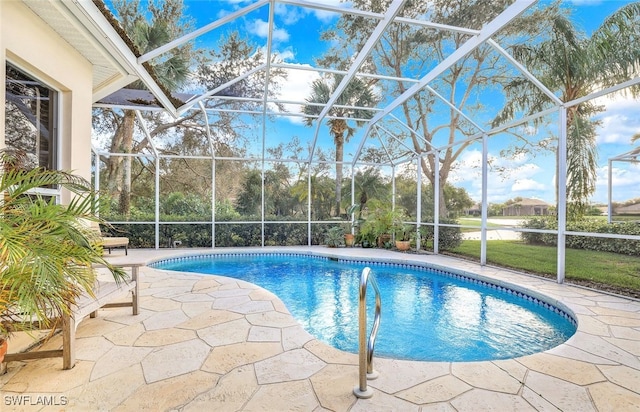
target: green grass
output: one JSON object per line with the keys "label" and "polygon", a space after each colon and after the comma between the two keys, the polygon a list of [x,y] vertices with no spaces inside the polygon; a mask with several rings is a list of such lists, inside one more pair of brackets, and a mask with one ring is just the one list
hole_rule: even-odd
{"label": "green grass", "polygon": [[[473,232],[481,229],[481,218],[457,218],[458,224],[466,226],[472,226],[475,228],[461,228],[462,233],[469,232]],[[487,222],[487,228],[499,228],[505,225],[494,224],[496,223]]]}
{"label": "green grass", "polygon": [[[573,249],[566,249],[566,271],[565,276],[568,281],[572,281],[598,288],[607,289],[623,293],[629,291],[632,296],[640,295],[640,257],[603,252]],[[530,245],[517,241],[489,241],[487,247],[487,263],[494,265],[516,269],[549,277],[555,277],[557,266],[557,251],[556,247]],[[480,241],[472,240],[466,240],[452,252],[456,254],[476,259],[480,258]]]}

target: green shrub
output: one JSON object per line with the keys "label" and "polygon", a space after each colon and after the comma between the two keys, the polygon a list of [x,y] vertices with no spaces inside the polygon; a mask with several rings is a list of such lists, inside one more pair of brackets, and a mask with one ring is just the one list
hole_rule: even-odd
{"label": "green shrub", "polygon": [[[570,248],[591,250],[624,254],[631,255],[636,255],[640,254],[640,241],[635,240],[606,238],[589,236],[566,235],[566,247]],[[624,235],[640,235],[640,225],[631,222],[615,223],[610,223],[595,219],[581,219],[583,220],[567,222],[567,231],[578,232],[600,233]],[[533,244],[541,244],[553,246],[557,246],[557,236],[553,234],[531,233],[522,232],[522,238],[526,243]],[[552,230],[557,230],[557,221],[552,217],[540,217],[530,219],[523,224],[525,228]]]}
{"label": "green shrub", "polygon": [[[540,229],[544,230],[549,228],[551,225],[555,224],[555,218],[552,222],[548,217],[534,217],[525,222],[523,226],[530,229]],[[525,232],[521,232],[520,235],[522,239],[525,243],[536,245],[540,245],[547,244],[544,239],[545,233]]]}
{"label": "green shrub", "polygon": [[[439,241],[438,245],[440,250],[450,250],[454,249],[460,245],[462,241],[462,233],[460,227],[439,226]],[[422,242],[432,242],[434,237],[434,226],[428,225],[420,228]],[[446,224],[458,224],[457,220],[449,219],[442,219],[439,223]]]}
{"label": "green shrub", "polygon": [[[211,223],[196,223],[192,224],[184,223],[160,223],[159,247],[171,247],[174,241],[180,241],[182,247],[211,247]],[[243,223],[225,222],[215,224],[215,245],[221,247],[232,247],[261,246],[262,242],[261,229],[261,223]],[[308,245],[308,223],[281,223],[287,220],[279,216],[278,223],[265,222],[265,246],[285,246]],[[137,248],[155,248],[155,227],[154,223],[134,224],[126,223],[124,224],[116,224],[111,227],[103,227],[103,233],[115,236],[127,236],[130,240],[130,247]],[[336,225],[328,224],[312,224],[311,245],[323,244],[325,235],[328,229]],[[193,220],[204,220],[200,217],[194,216],[162,216],[163,222],[177,222]],[[150,221],[154,219],[153,215],[139,216],[142,221]]]}

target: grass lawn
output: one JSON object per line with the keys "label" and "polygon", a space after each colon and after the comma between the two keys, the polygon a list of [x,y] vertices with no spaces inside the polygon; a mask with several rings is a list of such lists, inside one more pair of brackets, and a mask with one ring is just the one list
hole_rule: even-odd
{"label": "grass lawn", "polygon": [[[457,220],[458,224],[466,226],[472,226],[475,228],[461,228],[462,233],[469,232],[473,232],[481,229],[481,220],[478,218],[458,218]],[[487,228],[499,228],[505,226],[489,222],[487,222]]]}
{"label": "grass lawn", "polygon": [[[566,281],[631,296],[640,297],[640,257],[612,253],[566,248]],[[487,263],[555,278],[557,263],[557,251],[556,247],[530,245],[517,241],[504,241],[497,240],[488,242],[487,249]],[[451,251],[455,254],[479,260],[480,254],[480,240],[465,240],[459,247]]]}

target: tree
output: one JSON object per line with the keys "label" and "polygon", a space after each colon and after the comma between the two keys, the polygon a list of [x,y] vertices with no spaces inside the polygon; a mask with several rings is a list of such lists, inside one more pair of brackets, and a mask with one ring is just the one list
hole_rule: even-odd
{"label": "tree", "polygon": [[[333,117],[327,121],[335,146],[336,177],[335,188],[335,216],[339,216],[341,211],[342,185],[344,152],[344,143],[354,135],[356,128],[350,125],[346,118],[365,119],[373,117],[373,112],[363,108],[375,106],[380,99],[374,92],[370,84],[358,78],[353,78],[342,92],[327,114]],[[313,81],[311,95],[305,99],[307,103],[303,108],[303,113],[309,116],[305,118],[305,124],[310,127],[316,118],[312,117],[320,114],[335,92],[343,77],[336,74],[330,77],[323,77]],[[362,126],[363,121],[355,120],[356,127]]]}
{"label": "tree", "polygon": [[[637,75],[640,62],[640,51],[637,46],[640,36],[640,3],[632,3],[620,9],[610,16],[588,37],[574,26],[568,17],[568,12],[555,6],[550,7],[554,13],[547,39],[533,43],[519,43],[511,47],[513,55],[552,92],[558,93],[563,102],[569,102],[588,95],[600,89],[620,83]],[[567,191],[568,211],[570,216],[577,217],[584,213],[589,204],[589,197],[594,193],[597,176],[596,128],[599,123],[591,117],[605,109],[589,100],[568,108],[566,121],[567,137]],[[508,100],[504,108],[494,121],[494,126],[512,118],[519,112],[530,114],[536,113],[549,106],[549,98],[530,82],[515,78],[504,87]],[[630,92],[635,94],[637,90],[631,88]]]}
{"label": "tree", "polygon": [[[298,202],[301,212],[306,213],[307,209],[307,204],[310,196],[310,203],[311,207],[309,211],[311,220],[322,220],[330,217],[333,203],[333,196],[335,192],[335,183],[329,176],[329,166],[326,162],[327,155],[318,147],[315,157],[320,162],[316,163],[306,164],[301,169],[297,181],[291,186],[291,193]],[[308,180],[307,175],[307,169],[310,175]],[[309,189],[309,181],[311,186]]]}
{"label": "tree", "polygon": [[[421,158],[421,170],[431,184],[435,186],[435,163],[439,162],[440,194],[439,215],[447,216],[445,187],[451,170],[458,158],[471,143],[453,144],[479,131],[465,121],[460,111],[472,116],[483,111],[483,105],[473,97],[481,90],[500,89],[508,68],[489,45],[481,45],[455,64],[431,84],[453,107],[438,106],[434,95],[425,91],[415,94],[400,106],[406,125],[423,137],[426,143],[413,134],[409,135],[414,151],[419,154],[429,152],[433,146],[448,146],[437,156],[431,155]],[[432,29],[406,23],[395,22],[383,35],[372,51],[370,59],[365,63],[372,72],[401,78],[407,77],[407,73],[425,73],[437,62],[442,61],[453,49],[457,49],[470,38],[467,34]],[[480,30],[485,23],[499,14],[512,2],[507,0],[493,1],[478,0],[470,1],[436,0],[427,1],[407,1],[402,12],[403,18],[418,18],[428,15],[431,22]],[[345,14],[337,23],[335,27],[323,33],[323,39],[336,43],[322,59],[322,66],[333,67],[351,59],[350,50],[359,49],[367,40],[377,21],[364,17]],[[537,12],[528,19],[518,19],[494,36],[499,40],[513,36],[520,38],[535,35],[545,18],[543,12]],[[380,13],[386,10],[391,2],[387,0],[352,0],[354,8]],[[409,85],[401,81],[387,81],[376,84],[381,90],[382,95],[397,96],[407,92]],[[431,115],[437,110],[437,117]]]}
{"label": "tree", "polygon": [[[382,202],[391,202],[391,186],[388,179],[383,178],[378,168],[368,167],[363,170],[359,170],[354,176],[355,198],[356,203],[359,204],[359,216],[365,208],[367,203],[371,199],[376,199]],[[351,201],[351,185],[349,181],[345,186],[345,193],[349,195],[349,202],[345,205],[348,207]]]}
{"label": "tree", "polygon": [[[146,6],[150,16],[149,20],[145,18],[146,13],[142,8],[139,0],[114,0],[113,6],[117,12],[122,27],[138,49],[136,52],[140,55],[153,50],[186,33],[192,26],[192,22],[184,18],[184,9],[183,0],[167,0],[149,1]],[[152,65],[158,82],[170,91],[174,91],[188,79],[189,66],[195,58],[192,46],[188,43],[172,49],[157,63]],[[121,211],[125,217],[130,214],[131,188],[131,173],[132,157],[111,156],[107,161],[107,170],[110,194],[119,195]],[[124,110],[121,114],[113,112],[116,127],[110,149],[111,153],[122,153],[129,154],[133,152],[136,113],[132,110]],[[142,82],[136,81],[127,88],[144,89]]]}
{"label": "tree", "polygon": [[[255,130],[251,117],[230,111],[209,115],[209,131],[200,110],[192,109],[179,118],[168,121],[164,112],[141,112],[150,138],[161,155],[208,154],[220,157],[242,157],[244,143]],[[154,66],[160,81],[168,90],[176,90],[181,83],[176,76],[171,76],[171,71],[186,68],[189,78],[207,91],[216,88],[263,64],[265,59],[263,50],[240,36],[239,32],[232,32],[220,38],[219,46],[205,53],[191,48],[191,42],[170,51],[176,59],[164,58]],[[148,3],[149,14],[142,11],[139,0],[118,0],[114,5],[124,28],[140,48],[153,49],[189,31],[193,24],[184,14],[183,0],[162,0]],[[104,159],[107,165],[106,187],[111,197],[121,199],[120,208],[126,217],[131,211],[131,190],[141,190],[142,185],[153,187],[153,181],[142,176],[155,176],[153,165],[137,157],[110,156]],[[100,132],[114,134],[109,149],[111,153],[153,153],[149,139],[145,136],[134,142],[135,111],[117,111],[109,109],[95,109],[94,114],[94,127]],[[179,160],[162,162],[162,180],[163,190],[169,192],[182,189],[186,192],[197,191],[204,200],[211,197],[211,164],[198,159],[183,158]],[[244,171],[242,163],[235,161],[214,161],[216,177],[216,197],[220,199],[235,199],[240,189],[240,182],[233,178]],[[222,90],[218,94],[242,96],[249,98],[264,97],[265,71],[258,72]],[[270,73],[269,96],[274,97],[286,75],[281,69],[273,69]],[[232,108],[256,111],[257,102],[244,101]],[[208,110],[230,103],[214,99],[203,102]],[[211,138],[211,145],[206,137],[208,131]],[[131,87],[142,87],[137,81]],[[162,36],[164,28],[170,36]],[[137,177],[140,181],[138,185],[133,182]],[[280,58],[274,55],[273,62]]]}
{"label": "tree", "polygon": [[236,206],[236,210],[245,216],[261,216],[262,182],[262,173],[258,170],[249,170],[246,174],[243,180],[242,187],[237,199]]}
{"label": "tree", "polygon": [[465,189],[461,187],[457,187],[447,184],[444,190],[445,195],[447,202],[448,218],[455,218],[459,216],[464,213],[464,211],[470,208],[474,205],[474,202],[471,198],[468,193]]}

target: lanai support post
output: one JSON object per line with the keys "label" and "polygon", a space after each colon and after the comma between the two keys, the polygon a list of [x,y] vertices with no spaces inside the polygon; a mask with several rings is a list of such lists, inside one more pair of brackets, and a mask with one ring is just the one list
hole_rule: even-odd
{"label": "lanai support post", "polygon": [[567,108],[562,105],[559,109],[559,127],[558,160],[558,171],[557,175],[558,189],[558,200],[557,214],[558,221],[557,244],[557,283],[563,283],[565,276],[565,266],[566,238],[567,192],[567,129],[566,125],[567,115]]}

